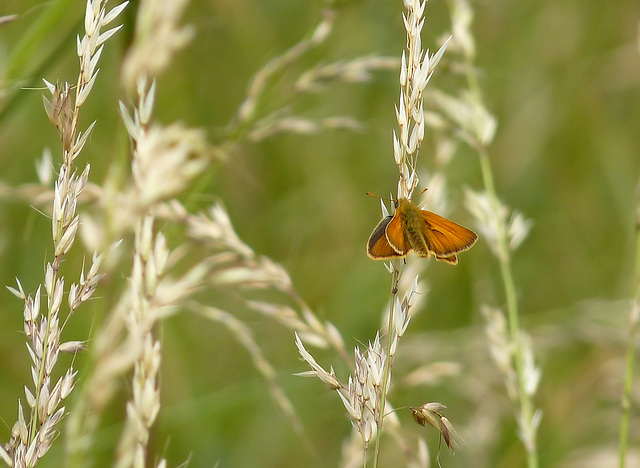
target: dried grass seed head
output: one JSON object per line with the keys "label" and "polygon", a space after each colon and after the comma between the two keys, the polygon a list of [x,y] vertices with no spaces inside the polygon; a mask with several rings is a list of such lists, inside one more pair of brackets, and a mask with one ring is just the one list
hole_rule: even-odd
{"label": "dried grass seed head", "polygon": [[449,449],[453,452],[455,451],[455,446],[459,445],[460,439],[452,424],[441,412],[446,408],[443,404],[436,402],[427,403],[419,407],[410,407],[414,420],[420,425],[425,426],[428,424],[437,429],[440,433]]}

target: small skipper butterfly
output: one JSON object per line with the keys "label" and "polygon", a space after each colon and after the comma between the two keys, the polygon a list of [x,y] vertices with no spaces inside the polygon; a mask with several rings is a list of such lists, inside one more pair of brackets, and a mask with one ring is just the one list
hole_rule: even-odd
{"label": "small skipper butterfly", "polygon": [[405,258],[412,250],[420,257],[427,257],[431,254],[437,260],[447,262],[454,265],[458,263],[457,254],[471,248],[477,240],[477,235],[472,231],[430,211],[422,210],[404,197],[395,202],[396,208],[395,213],[382,219],[371,235],[367,243],[367,255],[371,258],[377,260],[383,260],[395,258]]}

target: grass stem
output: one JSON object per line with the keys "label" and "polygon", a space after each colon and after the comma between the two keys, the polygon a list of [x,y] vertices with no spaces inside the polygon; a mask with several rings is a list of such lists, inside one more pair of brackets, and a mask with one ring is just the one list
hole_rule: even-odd
{"label": "grass stem", "polygon": [[634,285],[635,291],[630,313],[628,342],[625,361],[625,372],[623,388],[623,392],[621,398],[621,414],[619,430],[619,468],[625,468],[628,449],[630,421],[631,393],[633,385],[635,354],[635,350],[638,324],[640,312],[640,178],[639,176],[638,192],[636,214],[636,238],[634,272]]}

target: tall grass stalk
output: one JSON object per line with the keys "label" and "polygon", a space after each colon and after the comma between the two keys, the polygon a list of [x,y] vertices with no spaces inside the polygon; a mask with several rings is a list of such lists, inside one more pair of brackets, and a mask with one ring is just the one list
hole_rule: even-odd
{"label": "tall grass stalk", "polygon": [[65,286],[65,278],[61,276],[59,269],[67,254],[73,246],[80,223],[80,217],[76,213],[79,198],[88,181],[90,167],[88,163],[79,176],[73,163],[81,153],[95,123],[90,124],[84,133],[78,131],[80,112],[94,85],[99,71],[97,67],[105,42],[119,30],[120,26],[101,32],[102,28],[114,21],[126,6],[127,1],[107,11],[105,1],[89,0],[86,4],[84,25],[85,35],[77,40],[77,50],[80,66],[74,97],[69,83],[54,85],[44,80],[53,97],[51,101],[43,97],[46,112],[50,120],[58,130],[62,143],[63,160],[55,183],[51,218],[52,222],[53,257],[45,266],[44,287],[47,294],[47,307],[45,316],[40,314],[41,287],[39,287],[34,297],[26,295],[19,280],[16,288],[9,288],[12,293],[24,301],[24,328],[28,341],[27,346],[32,362],[31,372],[34,386],[33,390],[25,387],[26,398],[30,411],[29,418],[24,418],[22,406],[18,401],[18,420],[13,427],[11,441],[4,447],[0,447],[0,456],[7,465],[30,467],[46,454],[57,436],[57,425],[65,414],[65,407],[60,405],[73,389],[77,372],[70,366],[53,385],[53,374],[60,352],[76,353],[84,347],[80,341],[61,343],[61,335],[69,319],[79,307],[93,295],[101,276],[98,272],[103,259],[102,255],[95,254],[86,277],[83,270],[77,283],[70,283],[68,294],[68,315],[63,321],[60,317]]}
{"label": "tall grass stalk", "polygon": [[[127,403],[127,418],[123,432],[120,438],[115,464],[116,468],[138,467],[147,465],[147,447],[150,430],[160,410],[159,370],[161,361],[161,344],[153,335],[153,326],[157,320],[155,306],[158,283],[165,273],[169,252],[164,234],[153,232],[156,219],[154,208],[152,204],[139,219],[134,230],[134,247],[129,285],[131,299],[130,307],[125,316],[129,334],[134,342],[143,343],[142,350],[138,352],[135,358],[132,386],[132,400]],[[144,154],[144,148],[149,148],[142,143],[149,139],[151,113],[155,99],[155,82],[149,86],[143,73],[138,78],[139,102],[133,127],[130,134],[133,141],[133,167],[144,165],[143,159],[151,156]],[[144,177],[145,171],[138,171],[138,186],[143,187],[149,183]],[[165,465],[165,461],[161,459],[160,464]]]}
{"label": "tall grass stalk", "polygon": [[[423,105],[422,92],[428,81],[429,55],[424,53],[421,46],[421,32],[424,21],[424,10],[427,2],[411,1],[404,3],[407,11],[403,16],[407,37],[407,50],[403,51],[400,74],[400,98],[396,113],[400,137],[393,132],[394,159],[398,168],[399,174],[397,198],[409,198],[419,181],[416,172],[416,164],[419,147],[424,135]],[[390,298],[387,319],[387,340],[380,394],[379,413],[376,419],[376,430],[374,460],[374,468],[379,465],[381,440],[385,415],[386,401],[392,374],[392,363],[398,336],[395,332],[394,320],[398,303],[398,288],[404,269],[404,261],[391,261],[387,267],[391,277]],[[383,217],[388,215],[383,204]],[[422,68],[424,58],[426,58],[426,68]],[[366,454],[364,459],[366,464]]]}
{"label": "tall grass stalk", "polygon": [[[422,28],[425,22],[424,13],[427,1],[413,0],[404,0],[406,11],[403,15],[404,24],[407,36],[406,49],[402,55],[400,75],[400,97],[396,112],[399,134],[393,133],[394,158],[399,174],[397,198],[410,198],[419,181],[416,171],[419,151],[425,130],[423,92],[446,48],[447,42],[433,55],[422,49],[421,36]],[[414,277],[410,291],[398,291],[406,263],[402,260],[390,261],[387,268],[391,275],[391,291],[387,321],[387,333],[386,352],[380,394],[380,404],[379,415],[376,421],[376,429],[374,467],[379,466],[381,440],[385,415],[386,403],[392,376],[393,360],[395,356],[399,338],[405,333],[410,317],[410,306],[412,297],[417,289],[418,275]],[[404,294],[405,308],[400,302],[399,297],[400,293]],[[401,318],[401,323],[395,322]]]}
{"label": "tall grass stalk", "polygon": [[[534,406],[531,397],[532,393],[528,386],[530,380],[527,376],[526,355],[527,351],[524,349],[519,322],[519,314],[517,296],[511,266],[509,246],[509,240],[507,232],[508,226],[504,223],[499,223],[497,243],[499,250],[498,257],[506,301],[510,338],[513,347],[518,393],[520,405],[520,414],[518,419],[521,430],[521,434],[527,453],[527,467],[532,468],[537,468],[538,462],[535,433],[539,416],[534,415]],[[492,208],[497,214],[500,210],[500,205],[495,188],[488,153],[482,148],[479,152],[481,170],[485,189],[491,201]]]}
{"label": "tall grass stalk", "polygon": [[[418,277],[415,273],[409,282],[404,280],[405,263],[402,259],[388,262],[386,267],[391,275],[391,291],[389,305],[385,316],[386,332],[378,332],[373,342],[370,342],[365,353],[355,348],[355,369],[346,386],[338,379],[332,369],[328,371],[321,367],[304,347],[301,339],[296,334],[296,344],[302,357],[313,370],[305,375],[315,375],[331,389],[337,391],[362,441],[362,465],[367,467],[369,443],[374,440],[373,466],[378,468],[381,458],[381,441],[385,419],[390,416],[395,416],[393,412],[386,413],[387,400],[392,381],[393,361],[396,354],[399,340],[405,333],[411,318],[411,310],[418,287]],[[416,170],[418,154],[425,130],[423,103],[423,92],[446,48],[447,42],[433,55],[422,49],[421,36],[426,0],[405,0],[406,11],[403,16],[407,36],[406,49],[402,55],[400,75],[400,96],[396,114],[399,130],[393,133],[393,156],[399,175],[397,190],[397,198],[409,198],[419,182]],[[455,432],[449,422],[440,412],[445,406],[438,404],[427,404],[417,408],[412,408],[416,421],[424,426],[428,422],[440,431],[449,447],[453,449]],[[382,203],[383,218],[389,216],[388,208]],[[386,335],[386,345],[381,345],[381,337]]]}
{"label": "tall grass stalk", "polygon": [[634,283],[634,296],[629,315],[629,324],[628,341],[625,362],[625,369],[623,389],[621,400],[621,415],[619,429],[619,468],[625,468],[628,450],[631,409],[631,394],[633,386],[634,376],[634,367],[636,347],[638,324],[640,320],[640,177],[639,179],[636,204],[635,239]]}
{"label": "tall grass stalk", "polygon": [[[454,33],[458,39],[456,47],[462,54],[468,90],[458,98],[444,95],[438,95],[438,101],[443,110],[458,126],[463,139],[477,152],[484,188],[483,192],[467,191],[467,205],[478,220],[479,227],[499,264],[506,302],[509,337],[508,348],[504,348],[504,342],[489,342],[494,356],[503,356],[497,361],[504,365],[503,371],[507,380],[507,388],[511,390],[514,383],[516,395],[509,394],[517,401],[519,434],[525,447],[528,468],[538,468],[536,433],[541,416],[541,411],[535,411],[532,399],[540,379],[540,371],[535,367],[529,337],[520,329],[517,295],[511,265],[512,252],[516,249],[528,233],[531,223],[518,213],[503,205],[498,196],[488,150],[495,134],[496,123],[485,107],[474,64],[475,48],[470,28],[473,16],[469,3],[465,0],[451,0],[450,7]],[[489,322],[496,317],[495,311],[486,313]],[[515,383],[511,378],[511,365],[515,373]],[[488,323],[488,327],[496,329],[495,324]]]}

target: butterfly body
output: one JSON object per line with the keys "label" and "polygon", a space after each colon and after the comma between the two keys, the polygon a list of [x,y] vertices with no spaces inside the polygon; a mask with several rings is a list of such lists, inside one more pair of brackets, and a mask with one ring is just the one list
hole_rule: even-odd
{"label": "butterfly body", "polygon": [[406,257],[411,251],[422,257],[434,256],[437,260],[441,260],[453,264],[457,264],[457,253],[467,250],[476,242],[477,236],[474,232],[447,219],[429,211],[422,210],[405,198],[397,200],[395,213],[384,218],[373,231],[367,244],[367,253],[370,258],[381,260]]}
{"label": "butterfly body", "polygon": [[431,249],[425,234],[426,230],[429,229],[429,225],[419,213],[421,210],[415,209],[408,209],[405,205],[400,212],[401,220],[401,225],[404,226],[405,244],[410,245],[413,251],[420,256],[427,258]]}

